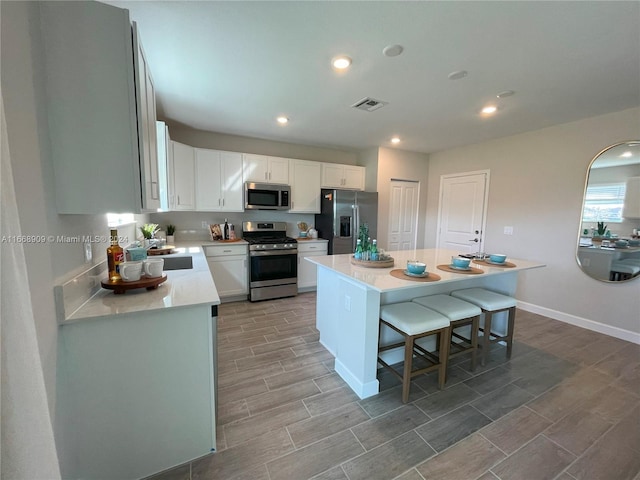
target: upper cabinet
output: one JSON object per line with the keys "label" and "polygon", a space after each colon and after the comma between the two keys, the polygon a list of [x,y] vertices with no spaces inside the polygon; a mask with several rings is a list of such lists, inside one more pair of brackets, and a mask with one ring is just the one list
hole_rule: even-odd
{"label": "upper cabinet", "polygon": [[196,211],[215,211],[238,212],[244,211],[243,193],[244,194],[242,153],[195,148],[195,155],[196,166],[195,171]]}
{"label": "upper cabinet", "polygon": [[249,182],[279,184],[284,184],[288,185],[290,181],[289,176],[289,159],[262,155],[250,154],[243,154],[243,169],[244,181]]}
{"label": "upper cabinet", "polygon": [[358,166],[326,163],[322,163],[322,188],[338,188],[345,189],[364,190],[365,186],[365,168]]}
{"label": "upper cabinet", "polygon": [[57,209],[61,213],[93,214],[111,212],[131,212],[154,211],[159,205],[159,192],[156,150],[155,102],[152,79],[136,32],[132,27],[128,11],[98,2],[61,2],[40,2],[42,38],[43,38],[46,100]]}
{"label": "upper cabinet", "polygon": [[290,159],[289,169],[291,178],[291,207],[289,211],[293,213],[320,213],[320,200],[321,178],[322,163],[304,160]]}
{"label": "upper cabinet", "polygon": [[195,194],[195,148],[190,146],[173,141],[171,141],[171,154],[169,158],[169,210],[179,210],[192,211],[196,209]]}
{"label": "upper cabinet", "polygon": [[173,165],[172,150],[168,127],[164,122],[158,121],[156,124],[157,148],[158,170],[160,209],[164,211],[170,210],[169,201],[169,190],[174,188],[169,186],[169,180],[171,177],[168,173],[172,171]]}

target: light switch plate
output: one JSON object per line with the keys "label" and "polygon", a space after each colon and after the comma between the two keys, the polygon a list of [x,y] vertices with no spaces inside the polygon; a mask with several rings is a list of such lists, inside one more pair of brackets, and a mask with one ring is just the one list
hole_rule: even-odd
{"label": "light switch plate", "polygon": [[504,234],[507,235],[513,235],[513,227],[511,226],[505,226],[504,229]]}

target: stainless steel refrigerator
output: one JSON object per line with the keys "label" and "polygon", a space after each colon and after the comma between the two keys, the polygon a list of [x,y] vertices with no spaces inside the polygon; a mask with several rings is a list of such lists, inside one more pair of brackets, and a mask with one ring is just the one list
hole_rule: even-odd
{"label": "stainless steel refrigerator", "polygon": [[378,193],[347,190],[327,189],[321,189],[321,213],[315,215],[315,227],[318,231],[318,237],[329,240],[328,247],[328,255],[354,253],[360,225],[367,223],[371,239],[377,238],[377,227]]}

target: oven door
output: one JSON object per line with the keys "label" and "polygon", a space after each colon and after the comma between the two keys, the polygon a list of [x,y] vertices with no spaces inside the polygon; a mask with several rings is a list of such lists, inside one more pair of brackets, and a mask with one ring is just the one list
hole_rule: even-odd
{"label": "oven door", "polygon": [[290,283],[297,283],[297,250],[276,250],[274,251],[258,251],[250,252],[250,287],[252,288],[279,285]]}

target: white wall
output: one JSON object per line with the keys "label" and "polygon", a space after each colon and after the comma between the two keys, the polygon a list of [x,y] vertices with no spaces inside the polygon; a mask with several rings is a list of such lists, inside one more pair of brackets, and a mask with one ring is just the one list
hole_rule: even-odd
{"label": "white wall", "polygon": [[427,193],[429,174],[427,166],[429,156],[425,154],[412,152],[396,149],[380,147],[378,152],[377,189],[379,196],[378,227],[378,244],[387,249],[389,221],[390,189],[390,179],[418,181],[420,189],[416,248],[423,248],[423,240],[425,236],[425,221],[427,210]]}
{"label": "white wall", "polygon": [[258,154],[323,162],[356,165],[358,157],[356,152],[329,148],[279,142],[267,140],[192,129],[175,123],[170,120],[165,120],[168,126],[171,139],[195,147]]}
{"label": "white wall", "polygon": [[[640,281],[611,284],[596,281],[585,275],[578,266],[575,258],[577,238],[580,224],[583,193],[587,169],[593,157],[605,147],[622,141],[637,140],[640,133],[640,108],[626,110],[482,143],[430,154],[429,164],[426,247],[435,247],[440,176],[446,174],[485,169],[491,170],[485,251],[505,253],[510,256],[544,262],[548,267],[523,273],[520,278],[517,299],[532,305],[531,309],[553,317],[603,330],[613,334],[619,333],[640,342],[640,298],[638,294]],[[513,226],[514,234],[509,236],[503,234],[503,226]]]}

